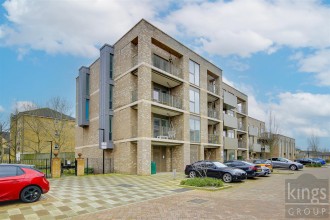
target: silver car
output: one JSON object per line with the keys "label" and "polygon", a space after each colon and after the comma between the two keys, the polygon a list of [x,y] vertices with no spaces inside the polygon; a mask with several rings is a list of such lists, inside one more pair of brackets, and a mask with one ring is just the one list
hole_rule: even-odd
{"label": "silver car", "polygon": [[292,170],[296,170],[303,169],[303,164],[297,163],[299,162],[294,162],[288,159],[279,157],[280,158],[272,158],[270,159],[272,163],[274,169],[275,168],[284,168]]}

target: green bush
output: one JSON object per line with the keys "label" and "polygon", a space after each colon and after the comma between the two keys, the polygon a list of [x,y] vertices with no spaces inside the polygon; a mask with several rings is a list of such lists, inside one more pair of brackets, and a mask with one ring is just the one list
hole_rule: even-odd
{"label": "green bush", "polygon": [[92,168],[85,168],[84,171],[86,175],[88,170],[88,174],[93,174],[94,173],[94,169]]}
{"label": "green bush", "polygon": [[322,167],[322,164],[320,163],[315,163],[306,165],[308,167]]}
{"label": "green bush", "polygon": [[64,169],[63,172],[64,175],[74,175],[75,173],[75,169]]}
{"label": "green bush", "polygon": [[224,184],[222,180],[211,178],[206,177],[204,178],[192,178],[183,180],[179,183],[182,185],[192,186],[199,187],[204,187],[208,186],[213,187],[222,187]]}

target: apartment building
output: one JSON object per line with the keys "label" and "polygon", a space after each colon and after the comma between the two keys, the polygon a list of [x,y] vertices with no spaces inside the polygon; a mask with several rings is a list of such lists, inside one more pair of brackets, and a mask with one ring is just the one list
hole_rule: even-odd
{"label": "apartment building", "polygon": [[293,160],[297,157],[296,156],[295,139],[279,134],[277,136],[278,141],[271,153],[272,157],[282,157],[287,158],[291,160]]}
{"label": "apartment building", "polygon": [[261,144],[259,138],[260,140],[260,135],[264,133],[265,131],[265,122],[259,120],[251,117],[248,117],[248,123],[249,149],[249,155],[250,159],[259,158],[269,158],[270,149],[269,146]]}
{"label": "apartment building", "polygon": [[248,138],[248,97],[243,93],[225,83],[222,83],[223,95],[223,129],[224,151],[224,160],[241,159],[249,159]]}
{"label": "apartment building", "polygon": [[100,157],[113,158],[115,172],[127,173],[143,175],[150,175],[150,164],[152,160],[156,162],[158,172],[162,172],[175,170],[183,171],[186,164],[203,159],[210,159],[223,160],[223,146],[221,133],[223,129],[222,114],[220,114],[222,107],[222,70],[152,25],[144,20],[142,20],[112,46],[106,45],[100,49],[100,58],[88,67],[81,67],[77,79],[77,115],[76,140],[76,151],[91,157]]}
{"label": "apartment building", "polygon": [[222,82],[222,70],[143,19],[111,46],[106,43],[100,50],[100,57],[89,66],[82,66],[79,70],[79,75],[76,80],[76,152],[91,158],[112,158],[114,172],[144,175],[151,175],[151,161],[156,162],[157,172],[166,172],[174,170],[183,171],[186,165],[196,161],[206,159],[222,161],[232,159],[249,159],[248,104],[248,97],[236,89]]}

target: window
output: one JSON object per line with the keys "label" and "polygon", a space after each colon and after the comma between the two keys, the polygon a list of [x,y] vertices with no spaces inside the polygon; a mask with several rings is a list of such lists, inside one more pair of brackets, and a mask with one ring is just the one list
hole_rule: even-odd
{"label": "window", "polygon": [[109,85],[109,109],[112,109],[113,107],[113,86],[111,85]]}
{"label": "window", "polygon": [[85,110],[85,115],[86,121],[89,121],[89,99],[86,99]]}
{"label": "window", "polygon": [[109,139],[111,142],[112,138],[112,116],[109,116]]}
{"label": "window", "polygon": [[190,93],[190,112],[193,112],[199,114],[200,111],[199,106],[199,91],[196,89],[191,87],[190,90],[189,95]]}
{"label": "window", "polygon": [[5,177],[18,176],[24,174],[24,173],[19,167],[13,166],[1,166],[0,169],[0,177]]}
{"label": "window", "polygon": [[200,119],[196,117],[191,117],[190,120],[190,141],[193,142],[200,142]]}
{"label": "window", "polygon": [[199,64],[198,64],[191,60],[189,60],[189,82],[199,86],[200,67]]}
{"label": "window", "polygon": [[89,96],[90,94],[90,74],[86,74],[86,95]]}
{"label": "window", "polygon": [[111,80],[112,78],[113,80],[113,54],[110,54],[110,76],[109,74]]}

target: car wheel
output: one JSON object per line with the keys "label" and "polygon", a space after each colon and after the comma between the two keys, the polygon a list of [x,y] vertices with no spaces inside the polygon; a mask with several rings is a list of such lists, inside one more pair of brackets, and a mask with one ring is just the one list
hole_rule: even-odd
{"label": "car wheel", "polygon": [[23,202],[28,203],[34,202],[38,200],[40,200],[39,199],[41,195],[41,189],[37,186],[29,186],[25,188],[24,188],[20,194],[20,198]]}
{"label": "car wheel", "polygon": [[232,175],[229,173],[225,173],[224,175],[223,173],[222,179],[225,183],[229,183],[232,182]]}
{"label": "car wheel", "polygon": [[190,179],[191,178],[195,178],[196,176],[196,172],[194,171],[190,171],[189,174]]}
{"label": "car wheel", "polygon": [[296,165],[291,165],[289,168],[294,171],[298,169]]}

